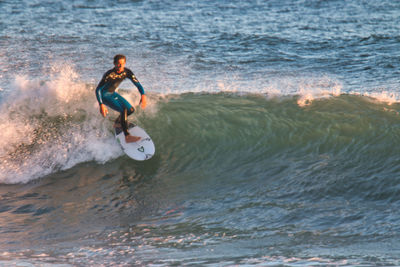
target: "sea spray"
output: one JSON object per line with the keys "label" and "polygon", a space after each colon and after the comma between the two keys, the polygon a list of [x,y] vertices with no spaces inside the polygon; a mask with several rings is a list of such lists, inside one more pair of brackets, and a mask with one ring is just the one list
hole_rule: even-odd
{"label": "sea spray", "polygon": [[0,107],[0,123],[2,128],[7,130],[0,132],[1,148],[1,161],[0,182],[13,183],[26,182],[46,175],[58,170],[67,169],[81,162],[92,160],[104,162],[119,155],[120,151],[108,129],[108,124],[98,113],[98,109],[94,101],[93,87],[77,81],[77,75],[70,66],[66,66],[53,73],[48,81],[29,80],[24,77],[17,77],[14,87]]}

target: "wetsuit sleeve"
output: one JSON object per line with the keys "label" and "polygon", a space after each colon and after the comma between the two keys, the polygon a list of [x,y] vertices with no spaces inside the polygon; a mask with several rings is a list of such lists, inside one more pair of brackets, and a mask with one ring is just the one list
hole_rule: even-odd
{"label": "wetsuit sleeve", "polygon": [[129,78],[135,86],[136,86],[142,96],[143,95],[145,94],[143,86],[142,86],[136,77],[131,70],[128,69],[127,72],[127,78]]}
{"label": "wetsuit sleeve", "polygon": [[98,85],[95,91],[97,100],[99,104],[103,104],[102,97],[102,96],[101,92],[105,84],[105,76],[104,74],[102,79]]}

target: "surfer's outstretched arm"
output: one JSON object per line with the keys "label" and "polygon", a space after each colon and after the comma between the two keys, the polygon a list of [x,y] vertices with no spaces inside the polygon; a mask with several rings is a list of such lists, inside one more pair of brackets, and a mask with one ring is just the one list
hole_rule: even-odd
{"label": "surfer's outstretched arm", "polygon": [[137,88],[141,95],[140,105],[143,110],[147,105],[147,99],[145,94],[144,89],[140,82],[139,81],[133,73],[133,72],[126,68],[127,74],[127,76]]}
{"label": "surfer's outstretched arm", "polygon": [[108,112],[108,111],[107,107],[103,104],[102,92],[106,84],[105,79],[106,78],[104,74],[102,78],[102,79],[97,86],[95,91],[97,100],[99,104],[100,110],[101,115],[105,118]]}

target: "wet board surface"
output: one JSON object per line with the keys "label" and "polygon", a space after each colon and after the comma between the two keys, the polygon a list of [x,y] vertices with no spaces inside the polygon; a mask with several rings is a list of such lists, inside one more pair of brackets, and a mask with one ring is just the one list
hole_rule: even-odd
{"label": "wet board surface", "polygon": [[120,144],[122,148],[126,155],[135,160],[142,161],[150,159],[154,155],[155,151],[155,146],[151,138],[145,131],[145,130],[138,126],[130,123],[128,129],[129,133],[133,136],[138,136],[142,138],[139,141],[130,143],[125,143],[125,136],[123,132],[121,127],[114,127],[115,132],[115,136],[117,140]]}

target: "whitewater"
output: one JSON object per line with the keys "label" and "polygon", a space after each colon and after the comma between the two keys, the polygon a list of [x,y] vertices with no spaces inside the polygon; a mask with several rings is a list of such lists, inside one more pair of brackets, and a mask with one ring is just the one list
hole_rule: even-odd
{"label": "whitewater", "polygon": [[[0,266],[181,266],[400,266],[400,173],[398,147],[400,143],[400,25],[400,5],[392,1],[369,2],[361,1],[174,1],[167,3],[155,1],[75,1],[71,3],[17,0],[0,2]],[[103,73],[112,67],[112,58],[117,52],[127,55],[127,67],[132,69],[146,91],[148,102],[146,109],[139,108],[140,95],[129,81],[122,82],[119,92],[138,109],[128,119],[144,128],[156,144],[156,155],[146,162],[133,161],[125,155],[114,138],[113,122],[118,113],[112,112],[104,119],[100,114],[94,91]]]}

